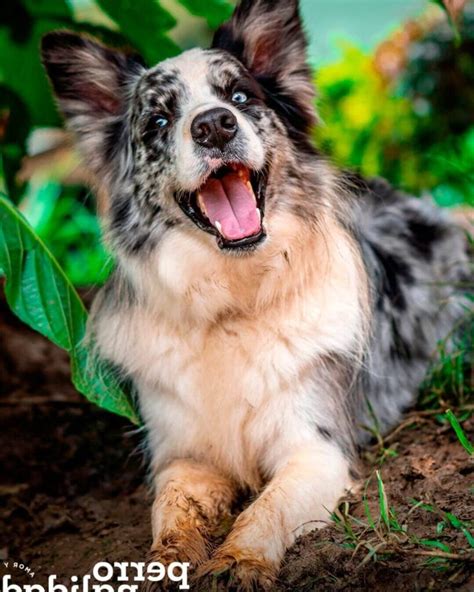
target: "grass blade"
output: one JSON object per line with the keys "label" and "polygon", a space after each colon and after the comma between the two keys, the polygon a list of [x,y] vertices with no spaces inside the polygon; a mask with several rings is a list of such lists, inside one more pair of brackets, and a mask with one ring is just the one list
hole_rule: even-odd
{"label": "grass blade", "polygon": [[474,451],[474,447],[473,446],[468,439],[462,427],[457,418],[452,411],[448,409],[445,414],[446,417],[454,430],[459,441],[469,455],[473,455]]}
{"label": "grass blade", "polygon": [[379,499],[380,514],[384,523],[388,530],[390,530],[390,520],[388,502],[383,481],[379,471],[377,470],[375,473],[376,475]]}
{"label": "grass blade", "polygon": [[434,540],[422,539],[418,541],[421,545],[442,550],[443,552],[450,553],[451,551],[450,547],[444,543],[438,540]]}

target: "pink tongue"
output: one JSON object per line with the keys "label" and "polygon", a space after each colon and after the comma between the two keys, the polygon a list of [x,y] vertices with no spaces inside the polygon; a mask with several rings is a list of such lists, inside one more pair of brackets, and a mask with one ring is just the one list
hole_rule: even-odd
{"label": "pink tongue", "polygon": [[219,222],[221,226],[221,233],[227,240],[238,240],[253,236],[259,233],[261,229],[261,220],[256,208],[255,200],[252,193],[238,175],[233,173],[226,175],[220,179],[210,178],[200,190],[201,197],[205,207],[207,216],[212,224]]}

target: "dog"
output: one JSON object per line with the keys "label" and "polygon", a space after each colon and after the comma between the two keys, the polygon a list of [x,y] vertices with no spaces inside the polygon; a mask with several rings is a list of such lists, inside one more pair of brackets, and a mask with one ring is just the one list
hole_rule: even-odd
{"label": "dog", "polygon": [[[358,478],[358,448],[368,442],[374,420],[381,432],[390,429],[414,401],[438,342],[459,325],[467,305],[458,286],[469,274],[466,236],[446,215],[426,200],[405,196],[382,180],[366,180],[356,174],[336,169],[313,147],[311,132],[317,121],[312,73],[306,61],[306,42],[297,0],[240,0],[231,19],[217,31],[210,50],[191,49],[148,70],[138,56],[106,47],[93,38],[66,31],[51,32],[42,39],[42,57],[60,108],[95,181],[106,242],[116,258],[116,270],[93,304],[89,330],[101,356],[114,364],[133,381],[147,434],[155,496],[152,512],[153,556],[163,562],[189,561],[199,576],[226,572],[237,589],[271,588],[286,549],[303,533],[326,525],[341,496]],[[250,493],[254,500],[238,515],[222,545],[212,545],[242,492]]]}

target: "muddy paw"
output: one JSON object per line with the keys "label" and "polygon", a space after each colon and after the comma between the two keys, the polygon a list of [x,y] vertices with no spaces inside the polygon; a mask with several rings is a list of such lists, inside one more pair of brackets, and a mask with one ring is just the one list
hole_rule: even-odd
{"label": "muddy paw", "polygon": [[186,562],[190,563],[192,568],[195,568],[207,561],[211,551],[211,547],[208,541],[199,530],[194,529],[192,530],[182,530],[179,532],[173,532],[166,535],[158,542],[153,544],[149,554],[148,562],[159,562],[167,566],[174,562]]}
{"label": "muddy paw", "polygon": [[206,590],[229,590],[241,592],[264,592],[271,591],[276,578],[276,571],[274,567],[264,560],[249,553],[220,550],[212,558],[198,569],[196,574],[197,582],[196,590],[200,592]]}
{"label": "muddy paw", "polygon": [[[147,567],[152,563],[158,563],[163,565],[165,570],[169,570],[173,563],[188,563],[187,573],[189,578],[197,567],[208,561],[210,552],[210,547],[207,541],[199,531],[181,531],[178,533],[173,533],[166,536],[159,543],[154,543],[149,553],[147,560]],[[155,582],[148,580],[141,586],[141,592],[148,592],[171,591],[179,589],[179,584],[173,581],[166,575],[162,580]],[[180,572],[180,567],[176,569]]]}

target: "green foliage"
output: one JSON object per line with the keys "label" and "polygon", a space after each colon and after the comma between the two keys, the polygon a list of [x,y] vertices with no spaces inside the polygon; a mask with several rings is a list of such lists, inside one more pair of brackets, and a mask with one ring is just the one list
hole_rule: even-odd
{"label": "green foliage", "polygon": [[42,35],[53,29],[62,28],[73,23],[72,16],[69,6],[65,0],[47,0],[27,1],[17,0],[9,3],[6,12],[2,7],[0,22],[0,53],[3,57],[1,61],[0,72],[2,82],[22,100],[27,109],[30,126],[48,126],[57,125],[61,122],[52,101],[50,90],[42,68],[38,49]]}
{"label": "green foliage", "polygon": [[320,111],[323,124],[315,132],[316,143],[342,165],[356,168],[368,176],[378,175],[388,178],[393,184],[418,195],[430,190],[439,205],[448,206],[463,204],[474,205],[474,42],[474,8],[467,11],[459,26],[462,33],[462,42],[456,46],[452,29],[445,23],[404,49],[407,55],[407,63],[402,73],[394,79],[387,79],[373,56],[350,44],[343,45],[343,57],[337,62],[323,67],[316,76],[320,94]]}
{"label": "green foliage", "polygon": [[[472,549],[474,545],[474,538],[471,531],[472,524],[458,518],[455,514],[441,510],[435,506],[422,501],[410,500],[413,507],[408,511],[390,506],[385,486],[380,471],[375,471],[376,492],[369,496],[368,491],[373,475],[366,480],[363,494],[364,516],[356,517],[350,513],[350,506],[347,501],[343,501],[331,517],[336,528],[343,533],[345,541],[344,546],[354,551],[354,555],[363,553],[360,566],[372,561],[384,560],[392,555],[397,556],[403,551],[422,557],[430,557],[424,562],[426,567],[430,566],[434,568],[448,566],[449,562],[457,562],[469,564],[472,559]],[[419,538],[415,521],[411,516],[414,511],[425,512],[438,516],[440,520],[430,538]],[[464,548],[459,548],[455,554],[448,543],[451,539],[450,529],[458,530],[463,534],[467,544]]]}
{"label": "green foliage", "polygon": [[[371,176],[383,174],[384,169],[389,168],[393,180],[400,165],[393,161],[393,166],[387,166],[387,158],[392,162],[391,153],[404,142],[411,132],[412,124],[409,118],[410,106],[408,100],[403,97],[394,96],[385,89],[383,81],[374,68],[372,57],[365,54],[361,49],[349,44],[343,44],[343,58],[338,62],[322,67],[315,80],[321,97],[319,107],[322,123],[316,130],[315,143],[342,165],[359,169],[365,174]],[[403,166],[404,175],[410,177],[415,164],[404,161]]]}
{"label": "green foliage", "polygon": [[85,286],[104,284],[113,266],[111,257],[102,245],[100,238],[100,225],[95,210],[93,197],[89,191],[79,186],[64,186],[54,179],[42,179],[30,183],[21,201],[21,210],[34,230],[60,262],[66,275],[74,285]]}
{"label": "green foliage", "polygon": [[38,49],[41,36],[49,30],[64,27],[64,22],[70,19],[70,11],[66,2],[62,1],[12,2],[0,11],[0,54],[2,58],[0,64],[0,113],[10,113],[7,130],[7,137],[3,139],[0,147],[6,179],[11,197],[18,201],[22,188],[17,186],[14,180],[22,158],[26,151],[26,138],[32,126],[53,126],[61,123],[51,98],[50,90],[41,65]]}
{"label": "green foliage", "polygon": [[446,534],[450,527],[462,532],[468,543],[471,548],[474,548],[474,537],[470,530],[474,524],[463,521],[451,512],[442,510],[432,504],[425,503],[421,501],[411,500],[411,502],[414,506],[414,508],[420,508],[427,512],[438,515],[442,520],[436,525],[436,532],[439,536],[442,532]]}
{"label": "green foliage", "polygon": [[0,196],[0,270],[6,278],[5,293],[9,305],[14,313],[25,323],[68,352],[70,356],[73,382],[77,389],[91,401],[103,408],[128,418],[135,423],[139,423],[139,419],[129,396],[125,394],[111,369],[95,358],[92,345],[87,345],[84,341],[86,327],[87,313],[78,295],[52,255],[19,212],[7,198]]}
{"label": "green foliage", "polygon": [[181,2],[189,11],[193,15],[205,18],[210,28],[215,29],[232,15],[233,7],[227,0],[208,0],[204,3],[200,0],[181,0]]}
{"label": "green foliage", "polygon": [[170,57],[179,52],[179,48],[166,36],[176,23],[175,19],[155,0],[97,0],[98,4],[112,19],[127,38],[131,45],[135,47],[148,63],[152,65],[165,58]]}

